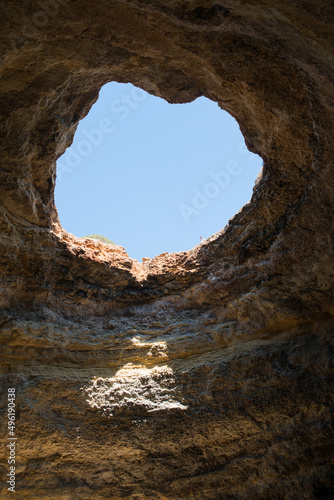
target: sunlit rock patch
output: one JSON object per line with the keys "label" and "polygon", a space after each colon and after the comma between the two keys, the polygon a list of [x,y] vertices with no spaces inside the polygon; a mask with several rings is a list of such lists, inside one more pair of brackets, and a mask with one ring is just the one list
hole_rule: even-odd
{"label": "sunlit rock patch", "polygon": [[147,368],[142,365],[134,365],[129,363],[116,372],[115,376],[110,378],[100,377],[95,377],[90,381],[89,385],[83,388],[88,397],[87,401],[90,406],[102,411],[109,416],[112,416],[116,408],[139,408],[147,410],[149,412],[174,409],[186,410],[188,408],[181,401],[181,397],[177,392],[173,370],[166,365]]}

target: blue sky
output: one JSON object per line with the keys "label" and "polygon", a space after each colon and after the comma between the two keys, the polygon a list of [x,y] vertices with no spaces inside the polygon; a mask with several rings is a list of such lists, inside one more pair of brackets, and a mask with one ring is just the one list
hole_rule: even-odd
{"label": "blue sky", "polygon": [[100,234],[109,238],[126,249],[131,258],[153,257],[161,253],[188,250],[200,243],[200,236],[206,238],[223,228],[231,217],[250,199],[255,180],[262,166],[262,159],[248,151],[236,121],[215,103],[202,97],[189,104],[170,104],[162,99],[152,96],[130,84],[119,84],[114,82],[105,85],[101,90],[99,98],[85,118],[79,123],[72,145],[57,162],[56,204],[61,223],[65,230],[79,237],[91,234]]}

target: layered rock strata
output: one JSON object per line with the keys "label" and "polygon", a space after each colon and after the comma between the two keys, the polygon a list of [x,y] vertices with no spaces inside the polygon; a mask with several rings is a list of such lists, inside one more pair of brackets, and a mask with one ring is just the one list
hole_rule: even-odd
{"label": "layered rock strata", "polygon": [[[7,389],[13,387],[16,392],[16,496],[23,499],[240,499],[327,499],[334,498],[332,414],[334,296],[333,291],[333,153],[334,9],[331,1],[287,0],[229,0],[222,5],[208,1],[114,0],[91,3],[81,0],[17,1],[2,3],[0,112],[1,144],[1,353],[2,393],[1,498],[8,498]],[[108,81],[130,82],[172,103],[188,102],[204,94],[237,119],[249,149],[263,157],[264,165],[250,202],[218,233],[189,252],[162,255],[141,264],[129,258],[123,248],[69,235],[59,225],[54,199],[57,159],[71,143],[77,125],[97,99],[100,87]]]}

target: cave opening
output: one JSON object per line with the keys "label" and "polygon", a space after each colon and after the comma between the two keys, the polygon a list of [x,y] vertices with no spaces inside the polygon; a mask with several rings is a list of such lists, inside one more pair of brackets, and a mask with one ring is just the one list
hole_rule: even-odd
{"label": "cave opening", "polygon": [[60,222],[65,230],[79,237],[88,236],[123,246],[132,258],[140,260],[144,257],[152,258],[164,252],[175,252],[188,250],[222,229],[231,217],[236,213],[250,200],[255,180],[262,166],[262,159],[248,150],[236,120],[211,100],[201,97],[188,104],[171,104],[132,85],[113,82],[102,86],[99,98],[86,116],[79,124],[72,144],[58,160],[55,196]]}

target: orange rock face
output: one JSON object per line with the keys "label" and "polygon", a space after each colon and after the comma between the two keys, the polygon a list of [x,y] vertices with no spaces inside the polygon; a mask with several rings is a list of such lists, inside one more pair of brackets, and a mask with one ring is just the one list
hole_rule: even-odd
{"label": "orange rock face", "polygon": [[[223,5],[210,2],[146,0],[87,2],[83,0],[11,1],[2,5],[1,50],[1,246],[1,357],[2,397],[1,498],[11,497],[5,477],[9,472],[7,444],[8,388],[15,388],[16,498],[75,499],[220,499],[235,500],[328,499],[334,497],[332,411],[333,342],[333,206],[334,10],[331,1],[287,0],[229,0]],[[188,102],[204,94],[237,118],[249,149],[263,157],[263,169],[250,202],[221,231],[189,252],[165,254],[141,263],[130,259],[123,248],[69,235],[59,225],[53,194],[56,178],[56,160],[71,143],[78,123],[97,99],[100,87],[108,81],[130,82],[173,103]]]}

